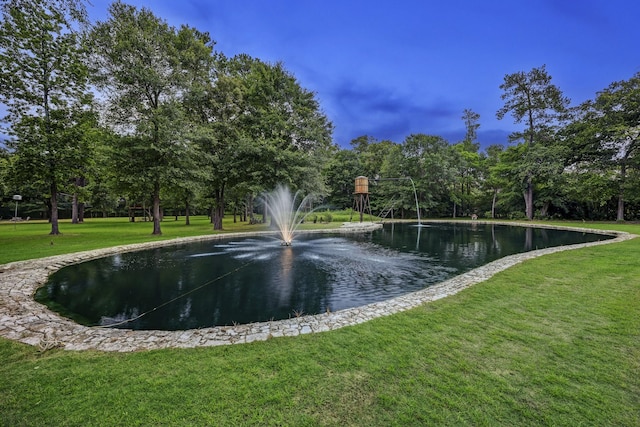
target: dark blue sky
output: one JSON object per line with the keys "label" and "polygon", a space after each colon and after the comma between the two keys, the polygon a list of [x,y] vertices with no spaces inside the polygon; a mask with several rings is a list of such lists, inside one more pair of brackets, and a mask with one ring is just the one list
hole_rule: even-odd
{"label": "dark blue sky", "polygon": [[[440,135],[455,143],[464,136],[463,109],[468,108],[480,113],[479,139],[483,146],[493,143],[507,144],[507,133],[520,128],[509,115],[499,122],[494,115],[503,104],[499,87],[505,75],[519,71],[527,71],[545,64],[553,81],[575,105],[595,97],[596,93],[615,81],[628,79],[640,70],[639,30],[640,2],[633,0],[534,0],[528,1],[496,0],[398,0],[385,2],[372,0],[330,0],[316,1],[294,0],[129,0],[129,4],[146,7],[173,25],[188,24],[209,33],[217,43],[216,48],[228,56],[245,53],[268,62],[282,61],[304,87],[316,92],[323,109],[335,126],[334,142],[347,148],[353,138],[364,135],[401,142],[413,132]],[[93,0],[88,12],[93,19],[105,19],[108,0]]]}

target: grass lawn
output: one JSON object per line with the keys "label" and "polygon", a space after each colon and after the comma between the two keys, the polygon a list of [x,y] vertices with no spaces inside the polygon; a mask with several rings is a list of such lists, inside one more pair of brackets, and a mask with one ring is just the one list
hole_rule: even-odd
{"label": "grass lawn", "polygon": [[[103,218],[87,219],[82,224],[71,224],[69,219],[60,221],[60,235],[54,236],[49,235],[51,227],[46,221],[32,220],[15,224],[9,221],[0,221],[0,264],[15,261],[127,244],[170,239],[209,234],[218,234],[224,232],[240,232],[263,231],[270,229],[264,224],[234,223],[232,217],[226,218],[223,224],[223,231],[215,231],[206,216],[195,216],[190,219],[191,225],[186,226],[183,216],[176,222],[173,217],[167,217],[161,222],[162,236],[152,236],[153,226],[151,222],[144,222],[138,218],[136,222],[129,222],[127,218]],[[302,228],[323,228],[336,227],[339,223],[328,224],[322,223],[302,224]]]}
{"label": "grass lawn", "polygon": [[[640,238],[625,242],[563,252],[528,261],[458,294],[402,313],[331,332],[224,347],[122,353],[44,351],[0,338],[0,424],[8,426],[34,425],[76,426],[195,425],[227,426],[252,425],[402,426],[415,425],[549,425],[640,426]],[[61,225],[63,236],[52,239],[45,224],[11,224],[0,224],[0,263],[37,256],[153,239],[150,223],[88,222],[79,226]],[[163,221],[164,238],[212,232],[205,218],[190,227]],[[608,223],[585,225],[640,234],[640,226]]]}

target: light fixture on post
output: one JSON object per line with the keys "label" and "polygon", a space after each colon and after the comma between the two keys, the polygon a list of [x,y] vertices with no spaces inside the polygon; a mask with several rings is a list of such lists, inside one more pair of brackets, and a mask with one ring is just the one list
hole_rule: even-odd
{"label": "light fixture on post", "polygon": [[22,200],[22,196],[20,195],[15,195],[14,194],[13,199],[16,203],[14,217],[14,230],[15,230],[18,219],[17,213],[18,211],[18,202]]}

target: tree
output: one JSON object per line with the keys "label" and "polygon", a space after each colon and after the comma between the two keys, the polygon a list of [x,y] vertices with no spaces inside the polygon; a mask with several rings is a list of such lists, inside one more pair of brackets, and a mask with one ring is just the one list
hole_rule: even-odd
{"label": "tree", "polygon": [[190,114],[190,119],[194,124],[194,138],[202,155],[199,161],[199,167],[204,175],[203,179],[211,204],[211,220],[215,230],[221,230],[225,206],[225,194],[229,185],[233,186],[240,181],[240,172],[249,152],[245,151],[251,144],[244,138],[242,128],[243,115],[246,110],[246,89],[242,80],[244,70],[240,64],[228,59],[222,55],[218,55],[215,65],[211,64],[210,75],[202,83],[191,88],[186,101],[186,107]]}
{"label": "tree", "polygon": [[491,201],[490,216],[492,219],[496,218],[496,210],[498,195],[502,189],[507,185],[502,173],[502,165],[500,161],[501,154],[504,152],[504,147],[498,144],[494,144],[487,147],[486,152],[487,154],[482,163],[485,179],[483,182],[483,187],[491,193]]}
{"label": "tree", "polygon": [[640,170],[640,157],[637,152],[640,146],[640,72],[630,79],[613,83],[598,93],[595,100],[588,100],[572,110],[573,118],[562,130],[561,135],[571,155],[567,157],[567,165],[572,175],[571,181],[583,190],[573,198],[586,206],[585,214],[606,219],[610,204],[615,205],[609,217],[615,216],[618,221],[625,220],[626,202],[634,197],[637,193],[634,180],[630,178]]}
{"label": "tree", "polygon": [[9,162],[9,156],[8,152],[2,145],[0,142],[0,208],[2,207],[2,203],[5,195],[8,195],[9,190],[7,187],[9,176],[9,169],[10,171]]}
{"label": "tree", "polygon": [[453,208],[453,217],[455,218],[457,213],[456,206],[459,204],[461,208],[462,214],[469,213],[472,208],[475,190],[479,187],[479,180],[481,157],[479,151],[480,145],[477,141],[477,130],[480,125],[478,122],[481,116],[469,109],[465,109],[462,118],[465,123],[466,132],[464,140],[454,145],[454,148],[458,155],[457,161],[458,169],[458,179],[459,185],[451,192],[454,199]]}
{"label": "tree", "polygon": [[91,100],[87,87],[88,72],[84,60],[84,53],[80,45],[77,26],[84,24],[85,9],[81,2],[70,0],[9,0],[2,3],[3,20],[0,24],[0,101],[7,106],[8,114],[3,120],[10,125],[9,133],[15,138],[8,143],[18,157],[19,170],[30,179],[41,179],[47,186],[51,209],[51,235],[59,235],[58,214],[58,192],[74,175],[83,162],[82,149],[83,138],[82,131],[86,129],[86,120],[92,120],[89,111]]}
{"label": "tree", "polygon": [[360,162],[357,154],[354,150],[342,149],[335,152],[324,166],[324,174],[328,189],[328,194],[327,201],[329,205],[334,206],[339,209],[345,209],[353,206],[353,198],[355,178],[362,175]]}
{"label": "tree", "polygon": [[612,83],[608,88],[598,94],[594,106],[598,112],[598,122],[596,139],[602,152],[613,166],[617,167],[618,197],[616,218],[619,222],[624,220],[625,196],[631,194],[627,178],[630,170],[640,168],[640,157],[638,153],[640,149],[640,72],[628,80]]}
{"label": "tree", "polygon": [[[455,173],[456,161],[456,152],[448,142],[439,136],[420,134],[412,134],[406,138],[404,142],[391,150],[382,169],[382,178],[412,178],[415,185],[419,202],[419,209],[425,209],[437,216],[443,216],[450,211],[450,190],[454,187],[457,178]],[[411,191],[407,189],[407,184],[399,181],[392,181],[385,185],[387,194],[394,192],[396,205],[404,209],[415,210],[415,200]]]}
{"label": "tree", "polygon": [[131,159],[131,165],[125,161],[119,178],[127,183],[137,179],[144,187],[143,191],[152,195],[153,234],[161,234],[160,222],[161,218],[160,204],[161,186],[176,176],[173,172],[185,156],[193,155],[197,152],[186,135],[187,124],[182,105],[182,98],[193,79],[192,71],[197,63],[209,61],[213,45],[208,35],[186,26],[177,30],[158,18],[148,9],[138,9],[117,1],[109,7],[108,21],[96,23],[89,40],[92,45],[95,82],[99,89],[104,89],[109,108],[107,116],[112,128],[128,138],[115,140],[121,156],[119,160]]}
{"label": "tree", "polygon": [[464,109],[462,118],[465,124],[466,133],[463,141],[465,145],[469,145],[466,151],[473,151],[477,152],[481,146],[477,141],[477,131],[480,126],[479,122],[480,116],[479,114],[470,109]]}
{"label": "tree", "polygon": [[[199,121],[199,132],[198,143],[203,154],[203,166],[208,172],[208,185],[212,193],[212,221],[215,229],[221,229],[225,206],[225,195],[229,190],[260,191],[273,188],[278,184],[286,184],[306,192],[323,192],[321,172],[325,154],[330,148],[332,126],[320,109],[314,94],[302,88],[294,77],[280,64],[271,65],[243,54],[230,59],[219,55],[210,85],[203,91],[201,100],[192,109]],[[240,196],[239,191],[234,191],[237,200]]]}
{"label": "tree", "polygon": [[569,101],[556,86],[551,83],[551,79],[543,65],[528,72],[519,72],[504,76],[504,83],[499,87],[505,92],[500,96],[505,101],[505,105],[496,112],[497,119],[503,119],[507,113],[511,113],[516,124],[524,121],[526,126],[524,131],[514,133],[509,137],[513,141],[519,141],[524,144],[526,149],[521,162],[521,174],[524,187],[523,191],[526,217],[531,220],[534,214],[534,180],[538,177],[540,162],[553,161],[555,157],[545,157],[544,154],[550,154],[540,147],[552,141],[554,131],[559,122],[566,111]]}
{"label": "tree", "polygon": [[357,154],[361,165],[361,169],[358,175],[362,175],[374,179],[380,175],[385,159],[392,149],[395,144],[388,140],[379,141],[370,136],[363,135],[351,141],[352,150]]}
{"label": "tree", "polygon": [[279,184],[289,184],[309,192],[319,193],[324,190],[321,179],[321,166],[327,153],[331,148],[331,137],[333,126],[322,111],[314,93],[302,87],[295,77],[285,69],[282,63],[270,64],[254,60],[245,81],[248,89],[246,93],[249,114],[245,114],[243,126],[248,132],[247,137],[258,146],[258,163],[253,165],[254,176],[269,189]]}

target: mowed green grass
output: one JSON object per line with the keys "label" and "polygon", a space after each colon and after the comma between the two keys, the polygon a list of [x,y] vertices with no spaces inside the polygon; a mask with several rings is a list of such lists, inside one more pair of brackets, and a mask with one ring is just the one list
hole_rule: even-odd
{"label": "mowed green grass", "polygon": [[[44,351],[0,338],[0,419],[3,425],[70,425],[85,426],[212,425],[219,426],[266,425],[339,426],[484,425],[639,426],[640,418],[640,238],[626,242],[563,252],[528,261],[458,294],[406,312],[330,332],[233,346],[178,350],[164,350],[122,354],[54,350]],[[622,230],[640,234],[638,225],[590,224],[595,227]]]}
{"label": "mowed green grass", "polygon": [[[71,224],[70,220],[61,220],[59,226],[61,234],[54,236],[49,235],[52,226],[46,221],[33,221],[15,223],[4,220],[0,222],[0,265],[9,262],[36,258],[134,243],[173,239],[183,237],[216,234],[227,232],[248,232],[269,230],[268,224],[251,224],[239,221],[235,224],[232,217],[224,218],[222,231],[215,231],[207,216],[191,216],[189,227],[185,225],[185,218],[180,216],[177,221],[171,216],[164,219],[161,223],[162,236],[152,236],[153,226],[152,222],[146,222],[139,218],[134,222],[129,222],[128,218],[89,218],[79,224]],[[309,224],[302,224],[303,228],[325,228],[334,227],[339,224]]]}

